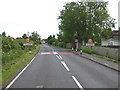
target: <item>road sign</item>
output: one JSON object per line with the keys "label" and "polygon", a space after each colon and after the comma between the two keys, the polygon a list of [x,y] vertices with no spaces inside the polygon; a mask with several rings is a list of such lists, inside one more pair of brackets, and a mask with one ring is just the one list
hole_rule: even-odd
{"label": "road sign", "polygon": [[32,46],[34,44],[32,43],[25,43],[22,45],[27,46]]}
{"label": "road sign", "polygon": [[27,42],[22,44],[25,46],[32,46],[34,44],[32,43],[31,42],[29,38],[27,38],[26,41]]}
{"label": "road sign", "polygon": [[93,43],[93,40],[92,39],[88,39],[88,43]]}
{"label": "road sign", "polygon": [[92,39],[88,39],[88,43],[86,43],[86,46],[95,46],[95,42],[94,44]]}
{"label": "road sign", "polygon": [[86,43],[86,46],[95,46],[95,44],[93,43]]}
{"label": "road sign", "polygon": [[75,42],[78,42],[78,39],[75,39]]}
{"label": "road sign", "polygon": [[83,47],[85,45],[85,41],[83,41]]}
{"label": "road sign", "polygon": [[28,37],[26,40],[26,43],[30,43],[30,39]]}

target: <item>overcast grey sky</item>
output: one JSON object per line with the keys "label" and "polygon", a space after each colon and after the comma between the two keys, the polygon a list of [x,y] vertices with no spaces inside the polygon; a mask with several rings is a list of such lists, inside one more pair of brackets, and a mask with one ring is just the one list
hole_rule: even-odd
{"label": "overcast grey sky", "polygon": [[[57,17],[59,16],[60,10],[62,10],[64,4],[65,6],[65,2],[77,1],[79,0],[0,0],[0,33],[2,33],[4,31],[9,35],[12,37],[21,37],[24,33],[36,31],[40,34],[42,39],[46,38],[50,35],[55,35],[59,32],[58,29],[58,22]],[[109,13],[112,18],[115,18],[117,23],[116,26],[115,30],[118,30],[118,1],[120,1],[120,0],[103,0],[105,1],[109,1],[109,3],[108,7]]]}

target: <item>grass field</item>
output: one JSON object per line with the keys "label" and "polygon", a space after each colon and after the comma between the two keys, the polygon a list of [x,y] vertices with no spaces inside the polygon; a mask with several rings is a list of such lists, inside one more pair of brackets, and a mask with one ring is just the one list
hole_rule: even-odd
{"label": "grass field", "polygon": [[[10,60],[6,63],[3,65],[2,66],[2,85],[3,85],[13,76],[22,68],[28,64],[32,59],[39,51],[40,49],[40,45],[39,45],[35,47],[37,48],[35,50],[34,48],[31,52],[31,54],[28,53],[30,52],[25,51],[20,54],[20,56],[16,56],[16,58],[12,60]],[[13,55],[10,56],[13,57]]]}

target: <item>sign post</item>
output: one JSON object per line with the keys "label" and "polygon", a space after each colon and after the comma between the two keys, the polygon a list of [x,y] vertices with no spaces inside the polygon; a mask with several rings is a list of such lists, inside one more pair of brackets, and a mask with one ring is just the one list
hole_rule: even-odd
{"label": "sign post", "polygon": [[78,45],[78,39],[75,39],[76,47],[76,51],[77,53]]}
{"label": "sign post", "polygon": [[[23,46],[32,46],[34,44],[32,43],[31,42],[29,38],[27,38],[25,42],[24,44],[23,42]],[[29,54],[31,54],[31,49],[29,49]]]}
{"label": "sign post", "polygon": [[85,46],[85,41],[83,39],[83,46]]}
{"label": "sign post", "polygon": [[22,44],[25,46],[32,46],[34,44],[32,43],[31,42],[29,38],[27,38],[26,41],[27,42]]}

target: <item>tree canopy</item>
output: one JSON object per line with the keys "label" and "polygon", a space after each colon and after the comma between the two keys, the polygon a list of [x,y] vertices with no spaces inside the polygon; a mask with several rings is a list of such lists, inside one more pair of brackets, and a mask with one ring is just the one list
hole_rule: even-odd
{"label": "tree canopy", "polygon": [[[111,37],[112,29],[113,28],[115,27],[115,19],[112,18],[108,13],[107,7],[108,3],[109,2],[90,2],[82,1],[84,2],[76,1],[78,2],[74,2],[66,3],[66,5],[64,5],[64,9],[60,11],[60,14],[58,18],[60,20],[59,27],[60,36],[61,34],[65,41],[66,42],[74,42],[74,39],[77,38],[78,38],[79,42],[83,42],[81,41],[83,40],[87,41],[90,37],[91,38],[95,41],[100,42],[101,38],[107,38]],[[110,34],[105,34],[108,33]]]}

